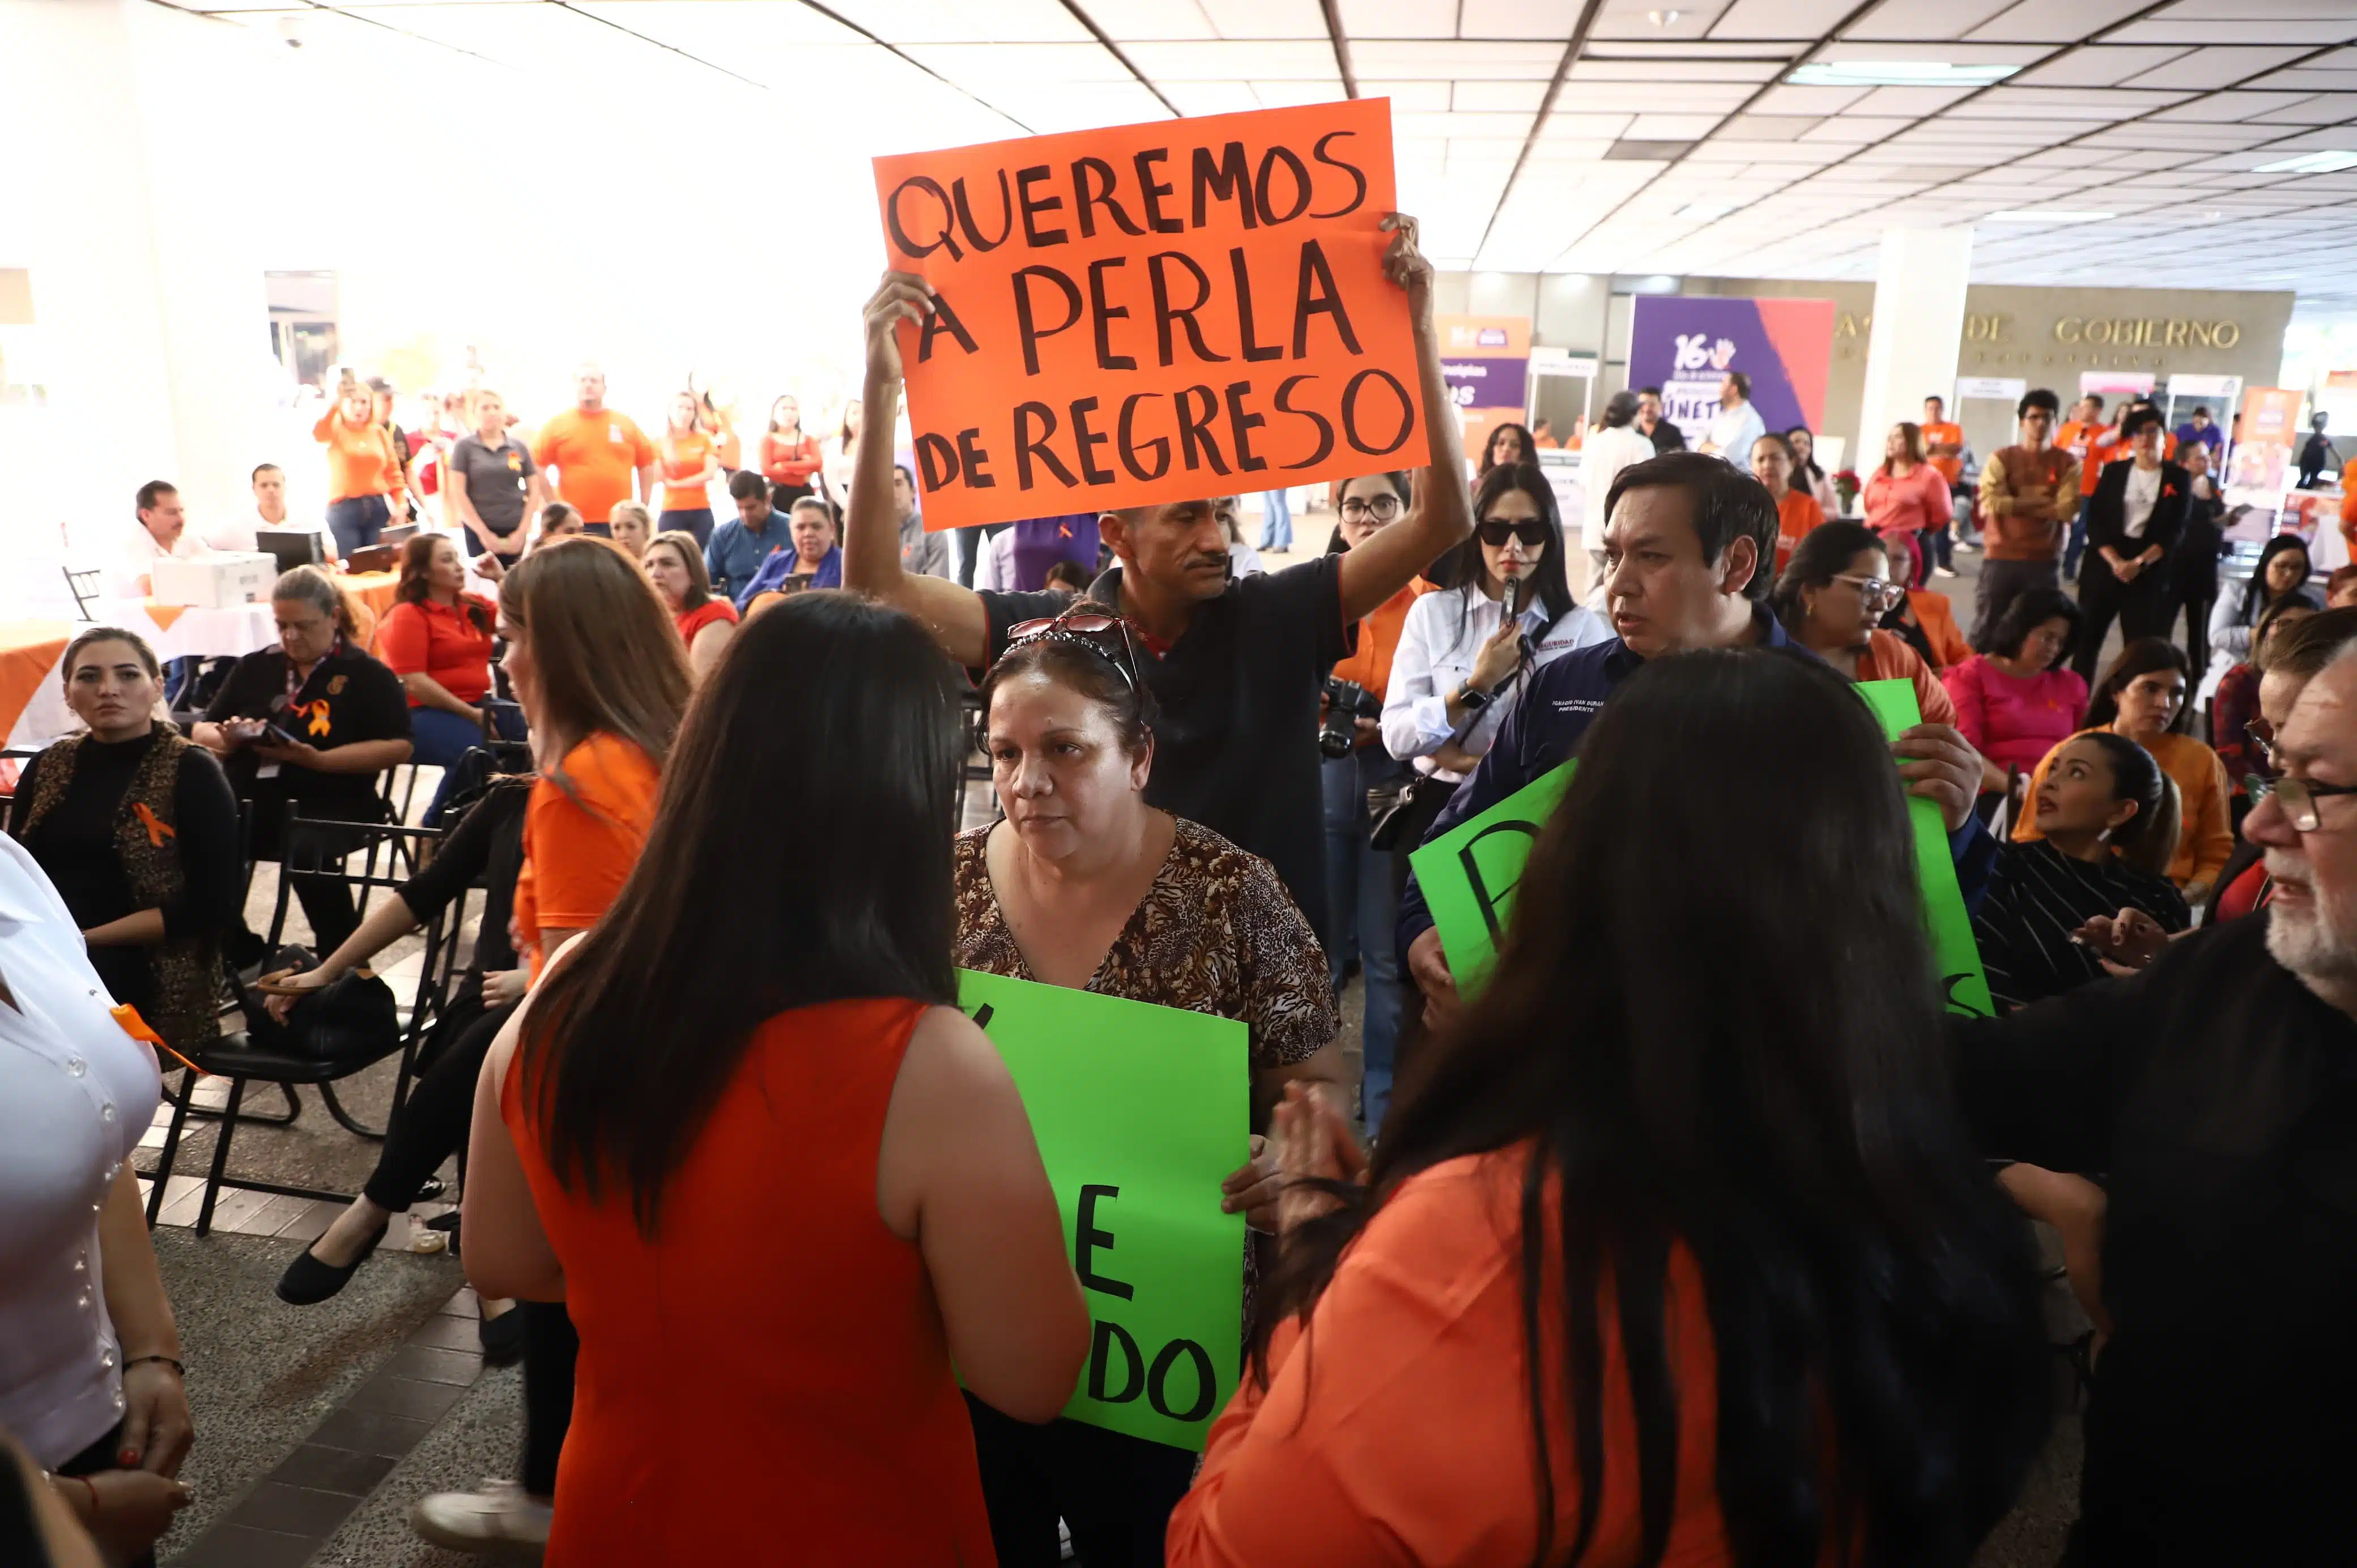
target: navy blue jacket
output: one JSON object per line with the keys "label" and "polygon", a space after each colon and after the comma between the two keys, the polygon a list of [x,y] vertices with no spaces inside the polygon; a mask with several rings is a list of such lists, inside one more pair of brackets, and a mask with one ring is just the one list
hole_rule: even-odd
{"label": "navy blue jacket", "polygon": [[[1587,728],[1620,683],[1642,665],[1644,660],[1616,639],[1566,653],[1535,671],[1473,773],[1457,789],[1427,832],[1426,843],[1511,796],[1574,757]],[[1950,836],[1958,880],[1968,912],[1976,908],[1996,862],[1998,846],[1975,816]],[[1434,923],[1415,875],[1411,872],[1398,913],[1395,938],[1404,974],[1409,945]],[[1797,649],[1781,624],[1762,608],[1754,611],[1761,632],[1760,646]]]}

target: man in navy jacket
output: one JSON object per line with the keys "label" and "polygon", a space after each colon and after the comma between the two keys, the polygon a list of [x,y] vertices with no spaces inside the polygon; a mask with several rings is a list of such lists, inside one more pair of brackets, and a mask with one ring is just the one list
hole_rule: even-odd
{"label": "man in navy jacket", "polygon": [[[1619,683],[1652,657],[1690,649],[1750,646],[1797,649],[1763,603],[1779,522],[1775,502],[1758,480],[1707,455],[1677,451],[1631,466],[1617,475],[1608,500],[1606,596],[1617,639],[1560,657],[1531,675],[1489,749],[1433,823],[1426,841],[1500,802],[1572,757],[1588,725]],[[1934,800],[1942,808],[1966,904],[1975,905],[1995,862],[1997,847],[1972,813],[1981,772],[1978,755],[1952,725],[1917,725],[1893,745],[1910,793]],[[1426,997],[1426,1020],[1439,1023],[1458,1005],[1454,981],[1420,889],[1412,875],[1400,909],[1396,936],[1405,964]],[[1729,809],[1740,809],[1739,758],[1729,758]]]}

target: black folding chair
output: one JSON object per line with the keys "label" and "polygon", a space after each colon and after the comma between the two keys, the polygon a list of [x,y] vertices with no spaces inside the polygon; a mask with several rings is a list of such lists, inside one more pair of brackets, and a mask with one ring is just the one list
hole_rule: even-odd
{"label": "black folding chair", "polygon": [[[414,1080],[418,1047],[447,993],[466,902],[432,917],[425,925],[425,954],[405,1021],[390,1045],[379,1043],[340,1055],[319,1056],[280,1049],[257,1043],[249,1031],[237,1031],[185,1055],[199,1071],[183,1073],[173,1101],[174,1112],[152,1178],[147,1217],[152,1226],[160,1211],[187,1122],[197,1111],[191,1103],[198,1072],[231,1080],[195,1230],[207,1235],[220,1191],[226,1187],[338,1203],[350,1201],[350,1194],[231,1176],[227,1170],[230,1149],[239,1122],[257,1120],[242,1112],[248,1083],[277,1084],[292,1100],[295,1085],[314,1085],[336,1122],[360,1137],[381,1142],[385,1132],[360,1124],[339,1101],[333,1086],[398,1051],[401,1058],[393,1100],[393,1114],[398,1115]],[[316,867],[284,863],[270,938],[274,950],[282,937],[293,877],[312,877],[393,891],[407,878],[345,871],[339,856]],[[388,824],[327,823],[290,814],[286,828],[328,826],[343,834],[347,854],[361,853],[364,838],[402,841],[411,847],[440,837],[431,831]],[[225,963],[231,993],[247,1019],[260,1015],[264,1004]]]}

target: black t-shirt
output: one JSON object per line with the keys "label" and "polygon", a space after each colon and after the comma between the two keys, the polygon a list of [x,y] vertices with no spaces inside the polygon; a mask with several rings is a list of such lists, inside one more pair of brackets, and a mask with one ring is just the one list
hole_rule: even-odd
{"label": "black t-shirt", "polygon": [[[1356,626],[1342,619],[1339,554],[1232,582],[1220,597],[1198,606],[1187,632],[1158,660],[1141,642],[1137,660],[1160,707],[1146,800],[1268,860],[1322,941],[1327,936],[1318,706],[1328,670],[1355,647]],[[1055,594],[983,593],[992,662],[1004,651],[1009,627],[1061,614],[1071,601]],[[1120,605],[1120,567],[1100,576],[1089,596],[1109,605]]]}
{"label": "black t-shirt", "polygon": [[2264,911],[2181,939],[2137,975],[2097,982],[1993,1021],[1950,1020],[1958,1100],[1985,1155],[2106,1177],[2103,1294],[2116,1327],[2098,1366],[2087,1417],[2082,1523],[2090,1562],[2199,1565],[2321,1561],[2316,1542],[2345,1539],[2347,1477],[2357,1463],[2357,1021],[2321,1002],[2266,951],[2270,913]]}
{"label": "black t-shirt", "polygon": [[[232,719],[266,719],[320,751],[355,743],[412,738],[411,711],[401,679],[383,664],[339,638],[336,649],[312,670],[291,704],[287,694],[288,660],[275,646],[241,658],[204,713],[205,721],[218,724]],[[360,822],[375,818],[378,774],[332,774],[285,764],[273,779],[259,778],[261,761],[250,749],[239,749],[223,759],[232,783],[242,797],[272,792],[309,808],[307,814]]]}

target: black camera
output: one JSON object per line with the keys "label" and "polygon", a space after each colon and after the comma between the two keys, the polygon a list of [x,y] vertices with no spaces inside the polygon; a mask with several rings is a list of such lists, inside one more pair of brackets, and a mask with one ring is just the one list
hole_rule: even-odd
{"label": "black camera", "polygon": [[1324,682],[1327,705],[1318,734],[1318,747],[1325,757],[1339,758],[1351,755],[1355,743],[1354,720],[1359,717],[1379,718],[1381,710],[1362,684],[1330,677]]}

